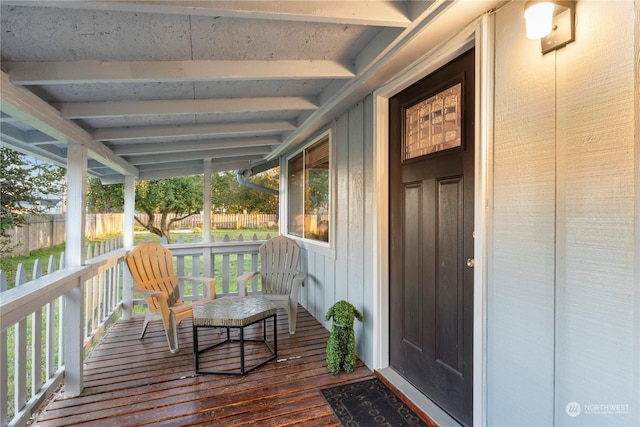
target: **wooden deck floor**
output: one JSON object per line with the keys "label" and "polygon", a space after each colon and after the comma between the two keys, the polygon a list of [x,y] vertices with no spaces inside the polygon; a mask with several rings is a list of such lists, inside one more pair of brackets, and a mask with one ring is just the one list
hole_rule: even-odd
{"label": "wooden deck floor", "polygon": [[[373,373],[359,361],[355,372],[331,375],[326,368],[325,350],[329,332],[299,305],[296,335],[288,335],[286,312],[278,310],[278,358],[243,376],[211,375],[195,375],[193,359],[191,320],[184,321],[179,328],[180,353],[171,354],[159,322],[151,322],[144,340],[138,339],[143,319],[127,321],[120,320],[112,327],[85,362],[85,389],[81,396],[64,399],[60,393],[42,410],[33,426],[145,426],[239,426],[248,424],[270,426],[339,426],[338,421],[320,393],[320,389],[343,383],[353,382],[374,377]],[[223,347],[210,354],[231,369],[237,369],[240,360],[235,356],[237,349]],[[262,356],[259,347],[248,350],[247,363]],[[272,338],[271,320],[267,324],[268,337]],[[220,334],[217,330],[207,329],[204,334]],[[261,322],[249,328],[261,329]],[[221,362],[212,362],[222,369]]]}

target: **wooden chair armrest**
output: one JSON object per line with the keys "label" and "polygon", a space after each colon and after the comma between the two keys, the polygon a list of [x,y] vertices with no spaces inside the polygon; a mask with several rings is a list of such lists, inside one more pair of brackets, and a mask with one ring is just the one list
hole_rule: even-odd
{"label": "wooden chair armrest", "polygon": [[237,277],[238,284],[240,281],[245,282],[249,281],[251,279],[260,273],[256,271],[252,272],[247,272]]}
{"label": "wooden chair armrest", "polygon": [[281,272],[295,275],[293,279],[293,285],[297,285],[296,284],[304,286],[304,281],[306,280],[307,274],[298,270],[285,270]]}
{"label": "wooden chair armrest", "polygon": [[300,272],[297,272],[296,276],[294,278],[292,283],[292,287],[290,295],[291,300],[297,303],[298,301],[299,293],[299,289],[300,285],[304,286],[304,282],[308,274]]}
{"label": "wooden chair armrest", "polygon": [[255,271],[253,272],[247,272],[237,277],[237,284],[238,294],[241,296],[246,296],[248,292],[247,287],[248,289],[247,283],[254,277],[261,273]]}
{"label": "wooden chair armrest", "polygon": [[295,282],[302,284],[304,287],[304,281],[306,280],[307,276],[307,274],[302,272],[298,272],[294,278],[294,283],[297,283]]}

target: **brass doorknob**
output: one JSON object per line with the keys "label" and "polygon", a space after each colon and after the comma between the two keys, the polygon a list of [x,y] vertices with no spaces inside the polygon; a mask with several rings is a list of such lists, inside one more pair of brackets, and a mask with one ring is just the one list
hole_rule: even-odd
{"label": "brass doorknob", "polygon": [[468,258],[466,263],[469,268],[473,268],[475,263],[475,261],[473,257],[469,258]]}

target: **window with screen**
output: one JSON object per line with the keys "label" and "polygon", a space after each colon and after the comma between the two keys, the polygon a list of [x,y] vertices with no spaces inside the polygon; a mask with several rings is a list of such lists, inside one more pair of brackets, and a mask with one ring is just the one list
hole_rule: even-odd
{"label": "window with screen", "polygon": [[329,136],[327,135],[288,160],[288,233],[302,238],[325,242],[329,242],[330,206],[330,178],[329,167],[330,163],[329,148]]}

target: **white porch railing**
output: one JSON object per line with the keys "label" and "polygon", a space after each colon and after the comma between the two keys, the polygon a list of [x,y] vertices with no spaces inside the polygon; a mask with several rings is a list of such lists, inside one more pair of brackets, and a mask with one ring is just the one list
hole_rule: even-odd
{"label": "white porch railing", "polygon": [[[64,355],[66,351],[76,349],[86,355],[91,345],[97,340],[107,324],[122,310],[125,317],[130,317],[135,305],[144,304],[144,300],[124,300],[122,295],[128,295],[124,288],[126,268],[123,261],[127,251],[120,248],[120,240],[89,248],[85,266],[65,269],[63,257],[58,271],[54,257],[49,259],[48,274],[42,276],[40,264],[35,264],[31,282],[26,280],[26,271],[19,265],[14,289],[6,290],[6,278],[0,269],[0,426],[24,426],[42,404],[56,389],[63,379],[65,372]],[[239,240],[205,243],[180,243],[167,245],[174,255],[178,275],[197,275],[216,278],[217,297],[237,293],[235,277],[244,272],[258,268],[258,248],[264,241],[254,236],[252,240],[244,240],[241,235]],[[83,291],[83,319],[72,319],[64,313],[80,311],[68,304],[78,304],[77,299],[64,297],[80,286]],[[84,342],[67,342],[64,331],[75,326],[79,320],[83,323]],[[67,372],[66,379],[69,389],[82,389],[82,372]],[[203,288],[182,284],[186,299],[199,299],[204,293]],[[249,291],[255,293],[259,291],[255,280]],[[70,384],[75,380],[80,384]]]}

